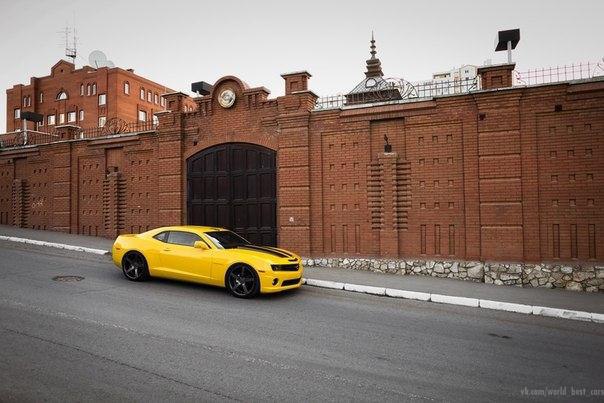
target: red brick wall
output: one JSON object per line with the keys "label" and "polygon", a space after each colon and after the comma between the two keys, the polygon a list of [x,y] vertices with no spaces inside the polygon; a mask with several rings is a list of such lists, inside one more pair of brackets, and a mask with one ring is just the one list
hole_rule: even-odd
{"label": "red brick wall", "polygon": [[[510,88],[415,102],[353,109],[313,111],[315,95],[306,89],[271,100],[264,88],[249,88],[235,76],[218,80],[211,94],[196,99],[193,111],[186,112],[178,93],[165,97],[179,106],[159,114],[160,131],[132,136],[75,141],[0,152],[0,221],[13,223],[15,211],[21,213],[23,225],[112,237],[121,232],[139,232],[155,226],[186,223],[186,160],[207,147],[226,142],[249,142],[277,150],[277,215],[279,244],[308,256],[397,256],[403,258],[475,259],[517,261],[603,261],[604,247],[604,83],[598,82]],[[236,93],[236,104],[226,110],[217,103],[217,95],[228,87]],[[384,153],[384,134],[388,137],[393,152]],[[139,96],[133,87],[130,95]],[[289,82],[298,78],[288,75]]]}

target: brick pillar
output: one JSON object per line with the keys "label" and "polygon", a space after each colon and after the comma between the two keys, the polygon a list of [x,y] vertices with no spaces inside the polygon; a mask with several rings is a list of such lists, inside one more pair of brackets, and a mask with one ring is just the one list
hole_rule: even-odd
{"label": "brick pillar", "polygon": [[159,120],[158,142],[157,149],[158,167],[162,167],[158,172],[158,207],[157,226],[179,225],[187,222],[185,211],[184,188],[186,184],[186,163],[183,156],[183,145],[184,121],[182,112],[164,112],[156,114]]}
{"label": "brick pillar", "polygon": [[290,95],[297,92],[302,91],[308,91],[308,80],[312,75],[306,71],[300,71],[298,72],[287,73],[280,75],[285,81],[285,95]]}
{"label": "brick pillar", "polygon": [[175,92],[173,93],[165,94],[161,96],[166,100],[166,110],[174,112],[182,112],[184,108],[184,100],[189,96],[181,92]]}
{"label": "brick pillar", "polygon": [[27,184],[25,180],[21,179],[14,179],[12,186],[12,204],[13,212],[12,210],[13,225],[19,227],[27,227],[28,221],[28,215],[29,205]]}
{"label": "brick pillar", "polygon": [[[277,189],[278,246],[291,249],[303,255],[308,255],[311,249],[310,230],[312,223],[310,200],[310,145],[309,126],[310,112],[314,107],[317,96],[306,88],[306,79],[311,75],[304,72],[283,75],[287,83],[295,77],[299,80],[300,86],[289,86],[297,91],[286,91],[286,95],[278,98],[279,148],[277,152],[277,166],[279,171]],[[292,197],[291,187],[296,188],[296,197]]]}
{"label": "brick pillar", "polygon": [[513,80],[512,73],[515,67],[515,63],[510,64],[503,64],[479,67],[477,71],[481,79],[481,89],[486,90],[511,87],[513,84]]}

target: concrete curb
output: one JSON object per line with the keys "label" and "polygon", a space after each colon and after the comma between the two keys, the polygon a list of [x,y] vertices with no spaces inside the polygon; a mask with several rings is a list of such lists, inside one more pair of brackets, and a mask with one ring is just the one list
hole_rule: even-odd
{"label": "concrete curb", "polygon": [[427,293],[387,288],[344,283],[323,280],[307,279],[303,279],[301,283],[311,286],[323,288],[334,289],[398,298],[425,301],[446,304],[480,308],[524,314],[557,318],[592,322],[597,323],[604,323],[604,314],[549,307],[535,306],[499,301]]}
{"label": "concrete curb", "polygon": [[[564,309],[512,303],[506,302],[428,293],[371,286],[314,279],[303,278],[301,283],[309,286],[382,296],[432,302],[453,305],[457,305],[533,315],[592,322],[597,323],[604,323],[604,314]],[[105,255],[111,253],[105,250],[91,248],[36,240],[9,236],[0,235],[0,240],[16,242],[89,253],[100,255]]]}
{"label": "concrete curb", "polygon": [[83,252],[96,254],[99,255],[104,255],[109,253],[108,251],[104,250],[97,249],[79,246],[70,245],[50,242],[29,239],[9,236],[0,235],[0,240],[4,240],[23,243],[56,248],[61,249]]}

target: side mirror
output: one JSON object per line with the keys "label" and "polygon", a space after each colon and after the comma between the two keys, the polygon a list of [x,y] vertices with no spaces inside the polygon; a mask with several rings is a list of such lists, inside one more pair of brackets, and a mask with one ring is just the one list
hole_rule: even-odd
{"label": "side mirror", "polygon": [[196,241],[194,244],[194,248],[196,248],[202,250],[208,250],[209,248],[207,244],[203,241]]}

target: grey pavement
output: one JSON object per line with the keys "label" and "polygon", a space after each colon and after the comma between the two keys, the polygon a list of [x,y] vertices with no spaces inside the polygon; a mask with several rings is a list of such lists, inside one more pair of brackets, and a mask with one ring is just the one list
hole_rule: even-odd
{"label": "grey pavement", "polygon": [[53,231],[37,230],[26,228],[21,228],[13,226],[4,225],[0,225],[0,235],[1,235],[32,239],[49,242],[60,243],[85,247],[110,250],[113,243],[113,240],[106,238],[73,234]]}
{"label": "grey pavement", "polygon": [[[305,277],[315,279],[391,288],[430,293],[434,293],[515,303],[600,313],[604,313],[604,293],[589,293],[570,291],[558,289],[532,288],[524,288],[512,286],[501,286],[450,279],[445,279],[423,276],[386,274],[345,269],[318,267],[306,267],[305,272]],[[0,235],[6,235],[68,244],[110,250],[113,241],[110,239],[20,228],[9,226],[0,225]]]}
{"label": "grey pavement", "polygon": [[[570,387],[604,390],[604,326],[598,324],[358,294],[308,287],[292,292],[245,300],[230,297],[223,289],[171,281],[156,280],[140,283],[128,282],[106,256],[0,241],[0,400],[31,401],[193,401],[453,401],[468,402],[532,400],[522,393],[565,387],[568,394],[562,400],[572,400]],[[82,276],[82,281],[64,282],[52,281],[55,276]]]}

